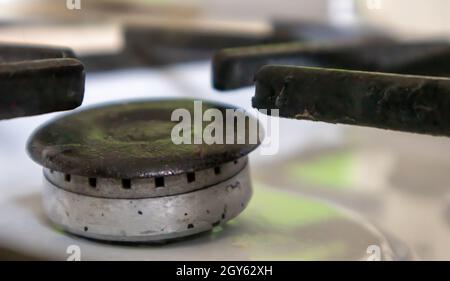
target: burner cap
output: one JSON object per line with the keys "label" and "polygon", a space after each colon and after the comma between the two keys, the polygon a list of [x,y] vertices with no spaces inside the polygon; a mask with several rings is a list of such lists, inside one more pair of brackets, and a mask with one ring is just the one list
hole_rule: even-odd
{"label": "burner cap", "polygon": [[[244,144],[183,144],[175,145],[171,139],[171,131],[178,121],[171,121],[171,115],[174,110],[181,108],[187,109],[191,114],[193,122],[194,114],[194,100],[186,99],[180,100],[150,100],[126,102],[104,105],[73,113],[52,121],[38,129],[31,138],[28,145],[29,154],[34,161],[51,170],[87,177],[136,178],[172,175],[184,173],[188,171],[203,169],[220,165],[246,155],[256,148],[259,144],[249,144],[248,138]],[[225,109],[237,109],[226,105],[208,102],[202,102],[203,112],[211,108],[219,109],[225,117]],[[233,129],[236,136],[237,125]],[[203,128],[208,124],[204,121]],[[247,130],[250,123],[246,122]]]}
{"label": "burner cap", "polygon": [[[28,149],[32,159],[44,166],[44,204],[47,214],[54,223],[73,233],[92,238],[113,241],[157,241],[181,237],[205,231],[238,215],[246,206],[251,196],[251,190],[247,154],[258,146],[259,142],[250,145],[251,121],[258,125],[258,121],[241,110],[221,104],[203,102],[200,109],[193,100],[147,100],[103,105],[76,112],[54,120],[38,129],[29,140]],[[224,141],[228,133],[233,133],[242,144],[174,144],[172,140],[172,130],[180,121],[171,121],[172,112],[177,109],[186,109],[194,121],[200,110],[201,117],[207,109],[218,109],[224,116],[222,126],[226,129],[227,109],[232,109],[235,114],[245,118],[245,137],[238,135],[238,125],[234,123],[234,131],[223,130]],[[211,122],[200,121],[202,132]]]}

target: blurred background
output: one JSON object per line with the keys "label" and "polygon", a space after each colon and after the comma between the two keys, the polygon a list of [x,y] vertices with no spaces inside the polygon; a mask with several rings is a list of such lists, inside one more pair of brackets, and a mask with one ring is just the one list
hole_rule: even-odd
{"label": "blurred background", "polygon": [[[450,155],[450,139],[359,127],[281,119],[280,127],[279,154],[264,157],[257,152],[252,155],[252,174],[255,187],[255,196],[248,210],[226,229],[216,230],[210,236],[197,238],[162,248],[105,245],[66,235],[53,229],[46,220],[40,207],[41,167],[30,161],[25,152],[26,139],[36,127],[61,113],[54,113],[39,116],[0,121],[0,257],[59,259],[65,257],[65,247],[73,243],[82,244],[89,258],[128,259],[185,259],[189,257],[220,259],[365,259],[367,245],[380,244],[395,259],[450,259]],[[40,44],[72,47],[86,66],[87,71],[85,99],[82,107],[107,101],[147,97],[193,97],[221,101],[251,110],[252,87],[224,93],[214,90],[211,85],[211,56],[221,48],[285,41],[328,42],[357,36],[368,31],[407,40],[450,39],[450,0],[310,0],[249,0],[245,1],[231,0],[80,0],[80,9],[75,5],[69,9],[65,0],[0,0],[0,43]]]}

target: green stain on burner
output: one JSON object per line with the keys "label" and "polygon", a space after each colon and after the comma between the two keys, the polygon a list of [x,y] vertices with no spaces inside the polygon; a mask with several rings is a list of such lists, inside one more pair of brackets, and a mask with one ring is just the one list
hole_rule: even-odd
{"label": "green stain on burner", "polygon": [[[201,127],[194,128],[195,114],[202,113],[211,108],[218,109],[224,116],[227,109],[236,110],[236,107],[206,101],[202,101],[202,111],[197,107],[192,99],[184,99],[178,100],[168,99],[166,100],[144,100],[100,105],[60,117],[47,124],[36,131],[31,138],[28,147],[31,157],[37,162],[48,168],[86,177],[132,178],[165,175],[169,173],[180,173],[186,170],[198,170],[216,166],[226,162],[232,161],[247,154],[258,146],[246,140],[244,144],[217,144],[209,145],[204,142],[200,144],[194,144],[193,133],[199,131],[203,136],[203,130],[210,122],[202,122]],[[190,119],[191,127],[181,132],[175,129],[175,135],[186,136],[192,143],[175,144],[172,139],[172,130],[182,120],[172,121],[172,113],[179,109],[186,109],[184,119]],[[246,132],[251,124],[246,121]],[[237,127],[233,133],[237,133]]]}
{"label": "green stain on burner", "polygon": [[213,228],[212,233],[219,233],[223,231],[223,227],[221,226],[217,226]]}
{"label": "green stain on burner", "polygon": [[56,225],[52,224],[51,229],[56,233],[60,234],[64,234],[65,232],[63,228]]}
{"label": "green stain on burner", "polygon": [[338,153],[321,156],[308,162],[294,163],[289,166],[287,172],[289,177],[293,180],[299,180],[310,184],[337,189],[344,189],[351,188],[354,184],[354,179],[356,163],[354,154],[351,152],[338,152]]}
{"label": "green stain on burner", "polygon": [[223,227],[219,225],[219,226],[212,227],[214,228],[212,229],[210,234],[210,238],[214,240],[218,238],[222,233],[224,229],[223,228]]}
{"label": "green stain on burner", "polygon": [[[187,154],[195,152],[196,146],[190,145],[182,145],[174,146],[172,141],[168,137],[175,123],[153,120],[148,121],[143,121],[135,122],[133,127],[126,124],[121,124],[109,130],[101,130],[95,127],[90,128],[86,130],[85,142],[89,144],[82,147],[78,152],[86,157],[97,154],[106,154],[111,151],[121,155],[127,155],[138,158],[142,158],[161,155],[164,156],[168,150],[172,150]],[[91,151],[89,147],[96,147],[95,151]]]}

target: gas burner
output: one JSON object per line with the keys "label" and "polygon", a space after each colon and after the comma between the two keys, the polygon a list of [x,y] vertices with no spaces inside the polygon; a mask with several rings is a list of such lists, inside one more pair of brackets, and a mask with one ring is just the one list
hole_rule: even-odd
{"label": "gas burner", "polygon": [[[29,142],[28,151],[33,160],[44,166],[44,204],[46,212],[51,221],[71,233],[100,240],[136,242],[143,241],[158,241],[187,236],[208,230],[237,216],[247,206],[252,194],[248,165],[247,154],[258,146],[246,139],[245,144],[173,144],[170,133],[176,122],[171,121],[172,111],[183,108],[194,114],[194,100],[154,100],[150,101],[137,101],[105,105],[70,114],[46,124],[35,132]],[[203,109],[214,108],[224,112],[232,107],[203,101]],[[252,117],[245,115],[247,128]],[[241,111],[234,111],[238,114],[246,114]]]}
{"label": "gas burner", "polygon": [[73,52],[69,49],[19,45],[6,45],[2,44],[0,47],[0,87],[1,91],[0,100],[0,120],[46,113],[73,109],[81,105],[84,94],[84,84],[85,76],[83,64],[78,60]]}

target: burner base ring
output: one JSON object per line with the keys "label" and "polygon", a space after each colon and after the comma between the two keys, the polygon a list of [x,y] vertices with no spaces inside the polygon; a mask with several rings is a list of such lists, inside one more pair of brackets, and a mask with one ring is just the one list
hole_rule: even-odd
{"label": "burner base ring", "polygon": [[53,223],[61,227],[68,232],[81,236],[100,240],[130,242],[142,242],[161,241],[188,236],[210,230],[215,226],[225,222],[235,217],[245,209],[252,195],[252,191],[248,165],[230,179],[202,189],[178,195],[138,199],[117,199],[93,197],[66,191],[52,184],[44,178],[43,204],[47,215]]}

